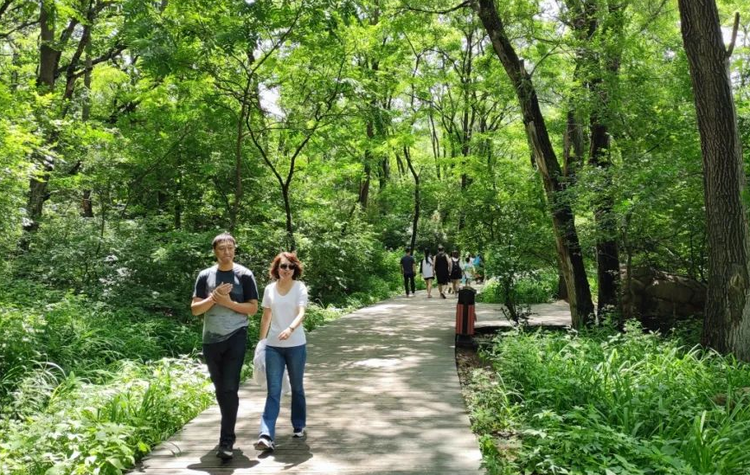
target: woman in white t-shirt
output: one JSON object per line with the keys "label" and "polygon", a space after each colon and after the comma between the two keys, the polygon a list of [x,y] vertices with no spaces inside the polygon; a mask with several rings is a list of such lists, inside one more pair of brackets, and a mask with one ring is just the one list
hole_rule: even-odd
{"label": "woman in white t-shirt", "polygon": [[261,419],[259,440],[254,444],[255,449],[265,451],[274,450],[275,428],[280,408],[283,372],[287,369],[291,385],[291,419],[294,431],[293,437],[304,437],[306,422],[306,403],[303,382],[306,357],[306,341],[303,324],[308,298],[306,285],[298,280],[302,276],[303,266],[294,253],[283,252],[275,257],[270,267],[269,274],[274,282],[266,286],[262,302],[263,314],[261,322],[260,335],[267,337],[266,364],[267,396],[264,411]]}
{"label": "woman in white t-shirt", "polygon": [[420,270],[422,274],[423,279],[425,280],[427,292],[427,297],[432,298],[431,292],[432,290],[432,281],[434,278],[434,259],[430,253],[429,249],[425,249],[424,253],[424,257],[420,263]]}

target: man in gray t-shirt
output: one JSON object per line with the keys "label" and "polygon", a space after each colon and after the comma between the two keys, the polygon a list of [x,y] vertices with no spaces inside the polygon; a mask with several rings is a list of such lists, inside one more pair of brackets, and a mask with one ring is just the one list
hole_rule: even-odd
{"label": "man in gray t-shirt", "polygon": [[258,289],[253,275],[250,270],[234,262],[236,240],[227,232],[214,237],[213,249],[217,264],[200,272],[195,284],[191,306],[192,315],[204,315],[203,336],[203,352],[216,393],[216,397],[221,411],[221,429],[217,457],[227,460],[233,458],[233,446],[236,439],[235,427],[239,403],[238,394],[241,370],[247,347],[247,337],[248,315],[254,315],[258,308]]}

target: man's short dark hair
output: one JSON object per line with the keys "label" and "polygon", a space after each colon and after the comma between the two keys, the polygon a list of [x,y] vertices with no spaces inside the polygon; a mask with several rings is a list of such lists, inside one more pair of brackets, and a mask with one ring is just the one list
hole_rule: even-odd
{"label": "man's short dark hair", "polygon": [[413,251],[412,250],[411,247],[406,247],[405,250],[406,253],[409,254]]}
{"label": "man's short dark hair", "polygon": [[222,242],[228,241],[231,242],[236,248],[236,241],[234,237],[230,234],[225,232],[218,235],[213,239],[212,246],[213,249],[216,249],[217,245]]}

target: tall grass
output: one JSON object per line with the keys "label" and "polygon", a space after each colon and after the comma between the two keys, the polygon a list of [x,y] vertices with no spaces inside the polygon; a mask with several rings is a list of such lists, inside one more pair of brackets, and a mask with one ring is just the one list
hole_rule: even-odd
{"label": "tall grass", "polygon": [[213,402],[212,387],[202,371],[202,365],[193,357],[179,358],[167,358],[145,365],[126,361],[101,370],[105,384],[94,384],[73,374],[63,377],[47,396],[45,404],[25,413],[23,418],[4,417],[0,422],[0,473],[17,475],[94,474],[119,474],[154,445],[173,433]]}
{"label": "tall grass", "polygon": [[[680,347],[676,341],[644,333],[634,324],[623,334],[605,331],[584,334],[534,333],[513,333],[497,337],[483,355],[492,362],[493,372],[475,376],[481,396],[471,398],[474,428],[483,435],[485,460],[492,473],[620,474],[703,474],[732,475],[750,472],[750,367],[714,353]],[[516,441],[518,447],[498,449],[498,442]]]}

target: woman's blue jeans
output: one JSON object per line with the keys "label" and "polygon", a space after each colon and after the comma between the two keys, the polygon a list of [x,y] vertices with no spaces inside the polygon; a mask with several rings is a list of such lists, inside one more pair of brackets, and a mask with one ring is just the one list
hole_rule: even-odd
{"label": "woman's blue jeans", "polygon": [[280,409],[280,405],[282,386],[282,378],[285,366],[288,370],[292,392],[291,401],[291,420],[293,428],[297,431],[306,427],[306,403],[303,383],[304,371],[306,360],[306,344],[293,347],[266,347],[266,375],[268,391],[264,411],[261,419],[260,436],[266,435],[275,441],[275,428]]}

